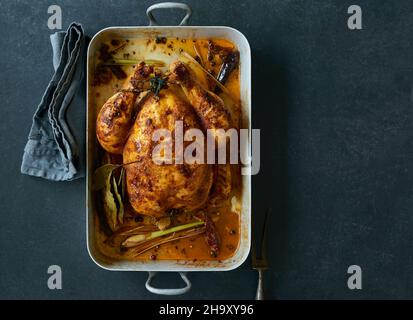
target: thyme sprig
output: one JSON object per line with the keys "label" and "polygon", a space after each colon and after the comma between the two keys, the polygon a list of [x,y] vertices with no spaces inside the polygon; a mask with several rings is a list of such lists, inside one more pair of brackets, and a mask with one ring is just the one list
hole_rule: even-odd
{"label": "thyme sprig", "polygon": [[154,94],[157,97],[160,91],[166,84],[167,80],[157,76],[154,76],[154,77],[150,79],[150,89]]}

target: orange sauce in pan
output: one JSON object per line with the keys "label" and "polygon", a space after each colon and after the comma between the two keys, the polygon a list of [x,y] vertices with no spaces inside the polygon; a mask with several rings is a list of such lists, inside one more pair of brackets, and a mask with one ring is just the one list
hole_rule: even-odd
{"label": "orange sauce in pan", "polygon": [[[241,180],[239,168],[235,165],[232,171],[232,189],[229,199],[213,209],[206,208],[215,224],[220,240],[220,252],[218,256],[212,258],[203,234],[167,243],[136,256],[127,251],[123,252],[119,248],[107,244],[108,235],[104,231],[99,214],[95,214],[96,225],[100,226],[99,231],[95,233],[97,246],[103,254],[113,259],[140,260],[148,260],[152,259],[163,260],[186,260],[190,261],[215,260],[224,260],[234,255],[238,248],[240,239],[240,210]],[[198,55],[207,60],[208,40],[221,47],[235,48],[231,42],[221,39],[189,39],[169,38],[160,40],[152,39],[111,39],[104,43],[113,50],[119,47],[119,43],[128,43],[116,51],[115,57],[121,59],[146,60],[150,59],[164,61],[166,65],[182,57],[182,50],[193,57]],[[108,83],[90,86],[91,100],[97,114],[105,101],[125,85],[125,79],[118,79],[114,75]],[[239,67],[230,74],[225,86],[235,105],[233,112],[239,113],[240,94]],[[212,67],[209,63],[205,63],[212,74],[217,75],[221,67],[218,63]],[[128,66],[122,66],[122,70],[129,76],[133,73],[133,65]],[[127,206],[126,215],[133,216],[132,209]],[[102,201],[100,194],[96,194],[97,201]],[[203,81],[208,81],[205,75]],[[97,56],[94,61],[98,61]]]}

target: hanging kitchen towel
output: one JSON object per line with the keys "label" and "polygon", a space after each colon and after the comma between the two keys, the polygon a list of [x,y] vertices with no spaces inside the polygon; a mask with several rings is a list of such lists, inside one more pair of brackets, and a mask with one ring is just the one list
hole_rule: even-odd
{"label": "hanging kitchen towel", "polygon": [[53,52],[53,64],[55,72],[33,117],[33,121],[28,140],[24,150],[21,173],[57,181],[73,180],[84,176],[84,168],[85,100],[82,82],[84,74],[85,38],[82,26],[77,23],[72,23],[66,31],[58,32],[50,36]]}

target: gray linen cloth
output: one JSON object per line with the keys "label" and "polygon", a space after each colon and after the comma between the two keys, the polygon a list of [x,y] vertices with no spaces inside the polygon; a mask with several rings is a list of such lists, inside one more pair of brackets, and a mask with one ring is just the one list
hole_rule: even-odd
{"label": "gray linen cloth", "polygon": [[26,146],[25,145],[21,169],[21,173],[57,181],[71,180],[83,177],[84,172],[85,99],[81,92],[77,92],[80,85],[83,90],[83,86],[85,47],[85,36],[81,25],[73,22],[66,31],[56,32],[50,36],[53,52],[53,64],[55,72],[33,117],[33,121]]}

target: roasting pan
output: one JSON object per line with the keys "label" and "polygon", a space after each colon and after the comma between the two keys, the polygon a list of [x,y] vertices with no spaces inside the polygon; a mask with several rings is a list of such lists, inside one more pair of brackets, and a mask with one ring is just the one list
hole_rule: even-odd
{"label": "roasting pan", "polygon": [[[251,218],[251,179],[249,175],[242,176],[242,194],[241,198],[242,208],[240,216],[240,242],[237,251],[231,258],[221,261],[189,261],[177,260],[131,261],[115,260],[104,255],[97,248],[94,235],[98,227],[94,218],[96,208],[93,197],[91,185],[93,173],[96,168],[97,162],[96,156],[97,144],[95,133],[95,126],[96,112],[92,102],[91,89],[94,60],[102,42],[108,39],[153,38],[158,35],[168,37],[191,38],[220,38],[229,40],[237,47],[240,53],[240,79],[241,103],[243,122],[241,127],[251,129],[251,60],[249,43],[242,33],[230,27],[220,26],[186,26],[192,12],[188,5],[181,3],[167,3],[155,4],[147,9],[147,15],[150,22],[149,26],[125,27],[108,27],[98,32],[91,41],[88,49],[87,58],[87,145],[86,214],[87,246],[90,257],[99,266],[107,270],[116,271],[146,271],[150,273],[145,287],[153,293],[168,295],[182,294],[190,290],[191,284],[186,275],[186,271],[223,271],[235,269],[245,261],[249,253],[250,248]],[[177,289],[166,289],[154,288],[151,284],[152,279],[158,271],[169,271],[179,272],[186,285],[185,287]],[[179,26],[158,26],[152,12],[158,9],[172,9],[183,9],[186,14]],[[250,156],[250,141],[239,151]]]}

